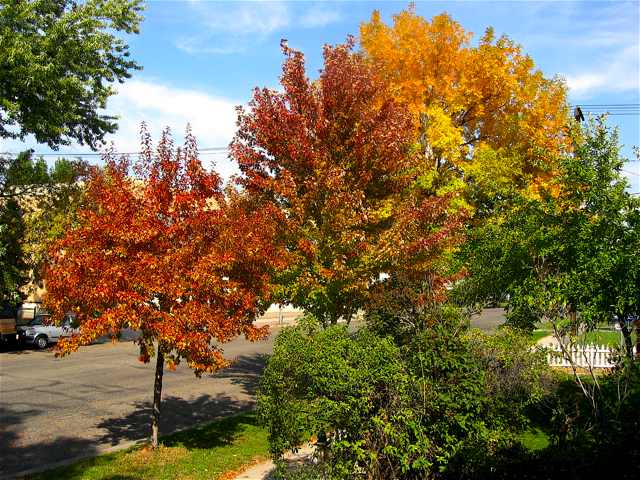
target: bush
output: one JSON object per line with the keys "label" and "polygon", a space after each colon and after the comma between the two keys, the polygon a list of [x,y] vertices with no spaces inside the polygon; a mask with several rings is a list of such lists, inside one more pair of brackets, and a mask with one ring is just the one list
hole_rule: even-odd
{"label": "bush", "polygon": [[527,410],[540,402],[555,389],[554,378],[548,366],[545,352],[534,344],[527,332],[504,325],[494,335],[488,335],[478,330],[471,330],[467,335],[468,339],[485,375],[484,396],[491,399],[491,422],[493,427],[506,431],[516,432],[528,427],[529,421]]}
{"label": "bush", "polygon": [[407,432],[399,432],[393,423],[401,423],[396,419],[412,417],[414,413],[406,409],[411,387],[411,380],[403,364],[398,347],[391,340],[377,336],[366,329],[350,335],[345,326],[333,326],[323,330],[315,325],[306,325],[285,329],[277,338],[274,350],[262,378],[258,401],[259,414],[268,429],[271,452],[274,458],[280,458],[284,452],[308,441],[312,433],[317,435],[331,476],[337,478],[355,478],[360,471],[364,474],[375,465],[409,465],[420,456],[417,449],[408,453],[400,443]]}
{"label": "bush", "polygon": [[557,471],[572,472],[570,478],[600,478],[605,475],[623,479],[636,479],[640,470],[640,427],[640,362],[630,360],[625,357],[618,368],[595,379],[586,376],[582,378],[583,382],[597,381],[599,385],[593,402],[586,398],[573,378],[567,375],[558,380],[558,389],[552,397],[552,411],[551,422],[554,443],[540,455]]}
{"label": "bush", "polygon": [[526,425],[524,409],[539,398],[542,372],[541,354],[529,351],[526,341],[519,339],[517,331],[505,330],[495,338],[467,330],[467,323],[453,308],[429,310],[431,317],[417,319],[411,336],[405,324],[402,328],[404,343],[368,328],[350,334],[345,326],[333,326],[324,330],[309,323],[284,330],[277,339],[273,354],[263,375],[258,401],[260,417],[268,428],[271,453],[277,460],[286,451],[305,443],[313,435],[317,436],[321,449],[321,464],[330,478],[399,478],[472,477],[484,471],[490,461],[520,448],[516,436]]}

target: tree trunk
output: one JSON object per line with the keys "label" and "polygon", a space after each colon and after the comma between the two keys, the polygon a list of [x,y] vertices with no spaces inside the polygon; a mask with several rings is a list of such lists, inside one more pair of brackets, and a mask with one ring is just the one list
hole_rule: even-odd
{"label": "tree trunk", "polygon": [[635,319],[634,323],[636,330],[636,349],[635,358],[636,360],[640,360],[640,319]]}
{"label": "tree trunk", "polygon": [[162,387],[164,360],[164,354],[160,345],[158,345],[156,369],[155,373],[154,392],[152,416],[151,435],[151,445],[153,449],[157,448],[158,444],[159,422]]}
{"label": "tree trunk", "polygon": [[625,343],[625,351],[628,358],[631,359],[633,358],[633,348],[631,336],[631,332],[624,321],[620,323],[624,341]]}

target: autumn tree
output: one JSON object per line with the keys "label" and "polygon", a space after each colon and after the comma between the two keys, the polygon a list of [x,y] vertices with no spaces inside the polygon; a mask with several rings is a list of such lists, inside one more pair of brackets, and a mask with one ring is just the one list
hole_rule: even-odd
{"label": "autumn tree", "polygon": [[424,273],[438,271],[441,254],[454,241],[459,218],[448,211],[455,195],[427,196],[417,183],[421,159],[417,152],[411,125],[412,119],[406,107],[384,95],[385,87],[373,74],[372,68],[357,54],[352,52],[353,42],[324,49],[324,67],[316,81],[306,77],[303,54],[282,44],[285,58],[281,79],[282,91],[256,88],[248,109],[239,109],[239,129],[231,145],[231,154],[244,174],[237,180],[251,198],[255,209],[270,208],[280,212],[283,220],[279,225],[279,239],[292,257],[290,266],[279,275],[282,298],[312,313],[324,324],[335,323],[340,318],[350,319],[363,304],[371,285],[377,282],[381,274],[403,269]]}
{"label": "autumn tree", "polygon": [[494,198],[522,190],[535,197],[557,172],[555,158],[569,145],[564,131],[567,120],[566,87],[560,79],[546,79],[520,47],[506,36],[496,38],[492,28],[488,28],[476,45],[471,43],[472,35],[446,14],[437,15],[430,21],[418,15],[410,8],[393,17],[393,25],[386,25],[376,10],[369,22],[361,24],[360,35],[362,51],[381,80],[395,98],[407,104],[411,112],[413,129],[422,146],[423,154],[432,167],[424,176],[423,183],[432,183],[437,187],[447,183],[453,188],[463,188],[464,181],[470,203],[480,210],[491,207]]}
{"label": "autumn tree", "polygon": [[163,370],[165,363],[171,368],[184,360],[197,376],[227,366],[220,344],[242,335],[253,341],[267,333],[253,325],[253,319],[265,306],[269,290],[269,270],[282,258],[272,246],[273,220],[278,214],[265,209],[250,213],[236,207],[240,193],[223,194],[219,175],[204,169],[199,160],[195,139],[188,133],[184,147],[175,149],[167,130],[154,152],[148,133],[144,133],[141,153],[137,163],[109,152],[104,156],[105,168],[92,172],[87,188],[85,207],[78,212],[78,224],[52,246],[52,261],[47,273],[48,295],[45,302],[58,318],[66,312],[73,311],[79,316],[80,333],[59,343],[59,354],[66,355],[104,335],[116,336],[124,327],[140,331],[138,342],[141,361],[147,362],[156,354],[156,365],[151,435],[153,447],[157,446]]}

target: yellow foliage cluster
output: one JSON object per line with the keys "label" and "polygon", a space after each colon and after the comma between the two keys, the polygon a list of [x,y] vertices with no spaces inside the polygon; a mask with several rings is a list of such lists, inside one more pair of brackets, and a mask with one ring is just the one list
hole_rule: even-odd
{"label": "yellow foliage cluster", "polygon": [[537,195],[540,190],[549,186],[549,181],[555,174],[555,158],[569,147],[565,133],[569,121],[565,83],[558,78],[548,79],[537,69],[529,56],[523,53],[521,47],[505,36],[497,38],[489,27],[476,45],[472,44],[472,35],[446,14],[436,16],[430,21],[418,15],[411,8],[394,16],[392,25],[385,25],[377,11],[373,13],[370,22],[360,25],[360,39],[363,55],[372,63],[393,97],[407,106],[413,116],[417,139],[425,150],[425,157],[440,177],[450,181],[452,177],[470,179],[481,188],[519,187]]}

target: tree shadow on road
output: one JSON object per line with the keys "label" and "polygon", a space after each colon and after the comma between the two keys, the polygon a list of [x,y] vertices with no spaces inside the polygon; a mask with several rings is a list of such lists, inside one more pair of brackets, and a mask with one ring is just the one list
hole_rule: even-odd
{"label": "tree shadow on road", "polygon": [[26,470],[35,469],[45,465],[81,456],[91,456],[97,453],[96,447],[91,440],[65,436],[58,437],[54,439],[32,443],[27,443],[20,438],[21,425],[27,417],[41,415],[40,411],[34,409],[22,410],[18,407],[13,407],[0,406],[0,450],[2,458],[0,465],[0,478],[4,478]]}
{"label": "tree shadow on road", "polygon": [[229,379],[235,385],[241,386],[244,391],[253,397],[257,394],[261,374],[265,367],[269,356],[264,354],[252,354],[238,357],[232,360],[231,366],[211,376],[213,377]]}
{"label": "tree shadow on road", "polygon": [[[212,395],[204,394],[194,399],[186,400],[182,398],[173,396],[163,397],[161,404],[160,431],[161,435],[209,422],[240,413],[252,409],[255,405],[255,396],[259,383],[260,375],[266,363],[267,356],[259,354],[242,356],[234,360],[230,367],[211,376],[216,378],[227,379],[234,385],[240,386],[247,400],[238,399],[226,394],[220,394]],[[99,443],[107,443],[111,445],[117,445],[122,442],[145,439],[149,437],[152,406],[151,400],[135,403],[135,411],[123,417],[111,418],[100,422],[97,427],[107,432],[99,439]]]}
{"label": "tree shadow on road", "polygon": [[[266,363],[267,356],[257,354],[238,357],[229,368],[217,373],[212,377],[227,379],[230,383],[241,387],[240,398],[223,393],[213,395],[205,394],[191,400],[170,396],[162,398],[160,432],[163,435],[204,424],[227,417],[223,422],[170,436],[165,444],[181,443],[187,448],[210,448],[228,443],[243,422],[255,422],[254,416],[232,417],[236,414],[250,410],[255,407],[255,396],[259,383],[260,375]],[[44,413],[34,409],[25,410],[17,406],[0,406],[0,450],[4,459],[0,464],[0,477],[26,470],[39,468],[74,458],[94,456],[105,448],[129,442],[148,439],[150,431],[151,400],[136,403],[133,411],[126,416],[104,419],[95,425],[106,433],[98,437],[88,438],[63,436],[44,441],[30,442],[28,438],[21,438],[21,425],[26,418],[40,415]]]}
{"label": "tree shadow on road", "polygon": [[[212,396],[204,394],[193,400],[186,400],[176,397],[167,397],[162,399],[161,407],[160,428],[161,435],[191,427],[249,410],[255,405],[254,401],[242,401],[223,394]],[[97,427],[107,431],[97,442],[103,444],[107,443],[114,446],[127,441],[143,440],[149,437],[152,406],[150,401],[136,402],[136,409],[131,413],[123,417],[107,419],[99,423]]]}

